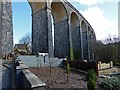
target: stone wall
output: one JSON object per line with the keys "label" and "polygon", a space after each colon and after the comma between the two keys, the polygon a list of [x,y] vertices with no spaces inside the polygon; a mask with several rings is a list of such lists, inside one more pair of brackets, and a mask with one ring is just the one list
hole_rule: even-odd
{"label": "stone wall", "polygon": [[83,59],[85,60],[89,60],[88,51],[88,43],[87,32],[85,31],[86,32],[82,32],[82,38],[83,50]]}
{"label": "stone wall", "polygon": [[55,23],[55,28],[54,33],[55,31],[54,35],[55,33],[54,40],[55,43],[54,44],[54,53],[55,57],[64,58],[67,56],[69,57],[69,53],[70,49],[69,44],[69,33],[68,26],[68,22],[69,21],[65,20],[57,23]]}
{"label": "stone wall", "polygon": [[80,35],[80,31],[79,27],[75,27],[77,28],[72,28],[71,30],[72,34],[72,38],[73,48],[74,54],[74,58],[78,60],[82,59],[81,50],[81,44]]}
{"label": "stone wall", "polygon": [[47,54],[45,57],[41,55],[40,54],[37,58],[35,55],[31,55],[27,56],[28,55],[23,55],[18,57],[21,61],[22,62],[29,67],[39,67],[37,68],[42,67],[50,67],[50,61],[51,63],[51,67],[62,67],[63,66],[62,61],[63,63],[63,59],[53,58],[49,58],[49,57]]}
{"label": "stone wall", "polygon": [[0,53],[1,51],[0,56],[3,54],[11,52],[13,49],[13,31],[12,16],[12,11],[11,2],[2,2],[1,4],[3,5],[0,5],[1,7],[0,8],[1,8],[0,12],[1,10],[0,15],[1,16],[2,16],[0,20],[1,20],[1,22],[0,27],[1,25],[0,30],[1,34],[0,35],[1,39],[0,42],[1,46],[0,49],[1,49]]}
{"label": "stone wall", "polygon": [[[84,59],[88,60],[94,58],[93,50],[93,48],[92,47],[95,45],[90,46],[88,38],[88,30],[89,29],[85,28],[86,26],[90,26],[88,27],[92,28],[85,18],[81,15],[77,9],[69,3],[63,1],[61,7],[65,9],[67,11],[58,10],[58,14],[59,13],[64,15],[63,16],[62,20],[59,16],[59,14],[58,15],[56,21],[53,22],[55,22],[54,29],[55,27],[54,36],[54,50],[53,47],[52,42],[53,40],[52,35],[51,31],[52,32],[51,15],[52,10],[51,7],[51,3],[46,3],[44,7],[41,7],[40,3],[31,3],[32,13],[32,50],[33,54],[36,54],[37,52],[44,53],[49,53],[50,57],[54,57],[65,58],[66,56],[70,57],[70,44],[73,49],[76,55],[78,54],[80,57],[77,59],[81,59],[81,56],[83,61],[83,59]],[[11,2],[5,2],[1,4],[0,5],[0,56],[5,53],[9,53],[12,50],[13,46],[13,30],[12,19],[12,15]],[[71,30],[73,29],[69,26],[68,22],[72,22],[68,20],[70,20],[71,14],[73,12],[75,12],[78,18],[74,20],[80,22],[84,21],[85,26],[84,28],[83,29],[80,25],[79,27],[75,27],[75,30]],[[80,27],[82,28],[83,33],[82,32],[80,36]],[[82,56],[79,53],[81,53],[82,51]],[[96,40],[94,36],[94,41]],[[64,13],[60,13],[60,12],[64,12]],[[64,14],[65,13],[66,11],[66,14]],[[57,10],[56,11],[57,13]]]}
{"label": "stone wall", "polygon": [[46,83],[45,83],[34,74],[31,72],[27,66],[19,62],[20,65],[16,67],[16,89],[23,90],[46,90]]}
{"label": "stone wall", "polygon": [[1,50],[2,46],[2,3],[0,1],[0,58],[2,54],[2,48]]}
{"label": "stone wall", "polygon": [[89,42],[89,50],[90,60],[93,60],[93,53],[92,50],[93,52],[92,44],[93,46],[92,41],[92,37],[91,39],[92,35],[90,35],[88,36]]}
{"label": "stone wall", "polygon": [[32,50],[33,54],[36,54],[37,52],[44,53],[48,53],[48,37],[47,22],[47,10],[46,12],[45,8],[44,8],[40,10],[36,13],[33,13],[32,18],[33,22],[32,20]]}
{"label": "stone wall", "polygon": [[12,70],[10,68],[12,68],[12,64],[11,67],[9,68],[4,66],[2,66],[2,89],[1,90],[3,89],[12,88],[12,78],[13,80],[12,75]]}

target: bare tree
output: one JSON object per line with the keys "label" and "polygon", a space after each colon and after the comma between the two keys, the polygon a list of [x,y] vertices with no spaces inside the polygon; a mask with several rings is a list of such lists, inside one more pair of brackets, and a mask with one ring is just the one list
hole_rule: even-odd
{"label": "bare tree", "polygon": [[32,44],[31,34],[30,33],[26,33],[28,34],[24,34],[26,35],[24,36],[19,40],[19,44],[25,44],[25,48],[28,53],[31,49],[31,42]]}
{"label": "bare tree", "polygon": [[26,33],[28,34],[24,34],[26,35],[24,36],[19,40],[19,44],[31,44],[31,40],[32,42],[31,38],[31,34],[30,33]]}

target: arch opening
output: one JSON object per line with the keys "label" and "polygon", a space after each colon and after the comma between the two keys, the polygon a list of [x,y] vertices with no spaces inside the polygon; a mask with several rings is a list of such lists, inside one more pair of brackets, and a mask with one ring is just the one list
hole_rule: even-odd
{"label": "arch opening", "polygon": [[[16,31],[14,30],[19,30],[17,34],[14,31],[14,38],[16,38],[20,35],[16,35],[19,34],[21,31],[22,36],[28,32],[31,34],[30,36],[32,40],[30,41],[32,41],[31,44],[31,48],[32,54],[35,54],[39,52],[46,53],[48,52],[48,42],[47,37],[48,39],[46,28],[45,29],[43,25],[46,25],[46,19],[45,15],[47,15],[45,10],[42,8],[45,8],[45,4],[46,6],[45,2],[30,2],[30,0],[26,0],[25,2],[20,2],[22,3],[16,2],[12,2],[12,4],[15,3],[17,3],[16,8],[17,6],[17,11],[13,11],[13,30]],[[13,4],[13,9],[15,8]],[[22,18],[19,19],[18,16]],[[17,29],[16,27],[17,25]],[[44,38],[43,36],[44,34]],[[17,22],[19,23],[16,23]]]}
{"label": "arch opening", "polygon": [[30,2],[30,0],[28,0],[29,5],[30,4],[32,11],[32,13],[34,13],[44,8],[45,8],[45,2]]}
{"label": "arch opening", "polygon": [[83,59],[85,60],[89,60],[88,49],[88,39],[87,32],[88,34],[87,29],[87,27],[85,22],[83,21],[81,22],[82,36],[82,40],[83,54]]}
{"label": "arch opening", "polygon": [[71,27],[74,28],[81,26],[79,24],[79,20],[75,12],[72,12],[71,17]]}
{"label": "arch opening", "polygon": [[[71,50],[70,53],[73,53],[74,60],[79,60],[82,59],[82,53],[81,53],[81,32],[80,32],[80,24],[79,24],[79,19],[78,19],[78,16],[76,15],[76,13],[73,12],[71,13],[71,24],[70,25],[71,25],[71,37],[72,37],[72,46],[74,46],[70,49]],[[72,51],[74,51],[72,52]],[[71,54],[70,55],[71,55]],[[72,56],[71,57],[72,57]]]}
{"label": "arch opening", "polygon": [[51,5],[51,11],[52,9],[51,13],[53,18],[54,26],[54,56],[60,58],[65,58],[66,56],[69,57],[69,52],[68,54],[69,50],[69,38],[68,25],[67,14],[66,9],[63,3],[61,2],[52,2]]}
{"label": "arch opening", "polygon": [[93,47],[92,44],[93,46],[92,37],[92,31],[88,25],[88,37],[89,49],[89,60],[92,61],[93,59]]}
{"label": "arch opening", "polygon": [[[26,43],[29,42],[29,48],[31,52],[32,47],[31,43],[32,44],[31,36],[32,38],[32,20],[31,13],[32,15],[32,10],[27,0],[24,2],[14,2],[10,3],[12,4],[12,9],[13,23],[13,39],[14,37],[13,41],[14,39],[14,44],[24,44],[26,42]],[[26,41],[25,40],[21,42],[18,40],[22,40],[22,38],[26,38]]]}
{"label": "arch opening", "polygon": [[94,30],[91,31],[91,35],[92,47],[92,60],[95,60],[95,49],[96,37]]}
{"label": "arch opening", "polygon": [[61,3],[63,2],[52,2],[51,4],[53,19],[54,17],[54,23],[57,23],[66,19],[67,19],[67,13],[65,8],[63,4]]}

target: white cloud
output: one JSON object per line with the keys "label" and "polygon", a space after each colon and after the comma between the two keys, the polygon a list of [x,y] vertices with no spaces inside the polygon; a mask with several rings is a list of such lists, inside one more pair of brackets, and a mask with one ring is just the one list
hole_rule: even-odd
{"label": "white cloud", "polygon": [[94,5],[98,3],[103,3],[103,0],[75,0],[77,1],[81,3],[81,4],[85,4],[89,6],[92,5]]}
{"label": "white cloud", "polygon": [[79,2],[81,4],[91,6],[91,5],[95,5],[99,3],[112,2],[118,2],[120,0],[67,0],[70,2]]}
{"label": "white cloud", "polygon": [[95,31],[97,39],[101,40],[102,39],[103,39],[108,36],[108,34],[114,35],[118,35],[118,27],[117,22],[114,22],[112,21],[108,18],[104,16],[104,11],[99,8],[96,6],[94,7],[90,7],[86,10],[84,11],[80,11],[80,12],[88,21],[91,25]]}
{"label": "white cloud", "polygon": [[90,6],[93,5],[100,3],[103,3],[103,0],[67,0],[70,2],[79,2],[81,4]]}

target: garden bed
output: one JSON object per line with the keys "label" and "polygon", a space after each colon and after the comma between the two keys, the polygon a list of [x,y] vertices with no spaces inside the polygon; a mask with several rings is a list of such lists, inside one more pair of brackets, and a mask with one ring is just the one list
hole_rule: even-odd
{"label": "garden bed", "polygon": [[86,89],[87,87],[87,82],[85,80],[85,75],[81,73],[78,73],[73,71],[70,73],[68,81],[67,80],[67,74],[65,69],[59,67],[55,67],[51,69],[51,75],[50,72],[50,68],[42,67],[40,68],[29,68],[30,72],[31,71],[37,76],[44,82],[46,83],[48,89],[51,88],[79,88]]}

